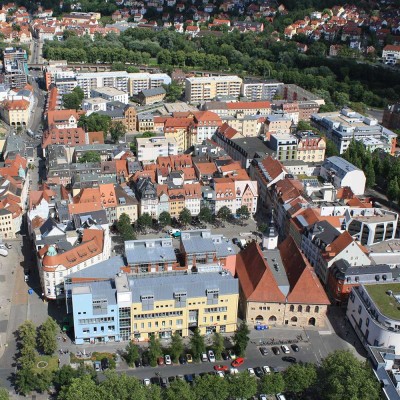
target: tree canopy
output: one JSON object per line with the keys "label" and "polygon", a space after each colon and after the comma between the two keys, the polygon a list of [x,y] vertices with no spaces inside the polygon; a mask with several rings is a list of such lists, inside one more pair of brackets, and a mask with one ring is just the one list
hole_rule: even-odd
{"label": "tree canopy", "polygon": [[79,158],[79,163],[83,163],[96,162],[100,163],[101,162],[101,158],[100,153],[97,152],[92,150],[90,150],[86,152]]}

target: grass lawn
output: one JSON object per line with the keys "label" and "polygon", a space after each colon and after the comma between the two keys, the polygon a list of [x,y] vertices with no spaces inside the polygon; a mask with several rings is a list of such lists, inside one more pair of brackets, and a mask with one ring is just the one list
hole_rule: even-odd
{"label": "grass lawn", "polygon": [[[58,369],[58,357],[56,356],[41,355],[37,356],[37,361],[35,366],[33,370],[37,373],[42,371],[45,370],[54,371]],[[47,363],[47,366],[43,368],[39,368],[38,365],[41,361]]]}
{"label": "grass lawn", "polygon": [[387,294],[387,291],[390,290],[393,292],[393,295],[400,295],[400,283],[389,283],[391,284],[368,285],[364,286],[378,308],[384,315],[390,318],[396,319],[400,319],[400,303],[394,297]]}

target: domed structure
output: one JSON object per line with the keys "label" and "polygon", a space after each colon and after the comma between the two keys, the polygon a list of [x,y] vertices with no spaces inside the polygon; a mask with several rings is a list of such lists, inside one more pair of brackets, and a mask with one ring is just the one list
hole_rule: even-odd
{"label": "domed structure", "polygon": [[46,254],[48,256],[55,256],[57,255],[57,251],[55,247],[56,246],[51,245],[51,247],[50,245]]}
{"label": "domed structure", "polygon": [[27,178],[26,177],[26,174],[24,169],[23,168],[21,164],[18,171],[18,176],[23,179]]}

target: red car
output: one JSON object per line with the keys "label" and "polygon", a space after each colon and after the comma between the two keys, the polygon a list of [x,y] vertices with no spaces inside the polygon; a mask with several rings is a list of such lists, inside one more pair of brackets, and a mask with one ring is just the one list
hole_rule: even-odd
{"label": "red car", "polygon": [[223,371],[225,372],[229,370],[229,367],[225,365],[215,365],[214,368],[214,370],[219,371]]}
{"label": "red car", "polygon": [[159,366],[163,366],[164,364],[164,357],[159,357],[157,360],[157,362]]}
{"label": "red car", "polygon": [[243,364],[245,360],[243,360],[245,359],[240,357],[231,362],[232,367],[238,367]]}

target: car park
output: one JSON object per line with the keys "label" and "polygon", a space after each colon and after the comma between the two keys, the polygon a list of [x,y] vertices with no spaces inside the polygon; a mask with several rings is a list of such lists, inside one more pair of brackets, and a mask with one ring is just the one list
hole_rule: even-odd
{"label": "car park", "polygon": [[291,347],[294,352],[299,352],[300,349],[298,345],[296,344],[292,344]]}
{"label": "car park", "polygon": [[254,370],[256,376],[260,378],[264,375],[263,370],[262,371],[261,367],[255,367]]}
{"label": "car park", "polygon": [[283,352],[283,353],[288,354],[290,353],[290,350],[288,346],[284,345],[282,345],[281,348]]}
{"label": "car park", "polygon": [[188,363],[192,363],[193,361],[192,355],[188,353],[187,355],[186,353],[186,359]]}
{"label": "car park", "polygon": [[144,386],[150,386],[151,382],[149,378],[144,378],[143,381]]}
{"label": "car park", "polygon": [[160,386],[161,381],[160,377],[155,377],[151,378],[151,384]]}
{"label": "car park", "polygon": [[247,367],[247,372],[248,372],[250,376],[255,376],[255,372],[253,368],[249,367],[248,369]]}
{"label": "car park", "polygon": [[207,356],[208,354],[208,359],[210,362],[214,362],[216,361],[214,353],[212,350],[209,350]]}
{"label": "car park", "polygon": [[215,371],[225,371],[225,372],[229,370],[229,367],[225,365],[215,365],[214,368]]}
{"label": "car park", "polygon": [[273,348],[272,346],[272,351],[275,355],[279,355],[280,353],[280,351],[278,347],[274,346]]}
{"label": "car park", "polygon": [[265,375],[266,374],[270,374],[271,372],[271,368],[268,366],[263,366],[262,369]]}
{"label": "car park", "polygon": [[244,358],[240,357],[232,361],[231,366],[236,368],[237,367],[243,364],[244,362]]}
{"label": "car park", "polygon": [[282,357],[282,360],[286,362],[295,363],[297,362],[296,358],[291,356],[286,356]]}
{"label": "car park", "polygon": [[172,361],[170,355],[168,355],[168,354],[164,356],[164,361],[166,365],[171,365],[172,363]]}
{"label": "car park", "polygon": [[266,356],[268,353],[268,351],[266,347],[260,347],[259,349],[261,354],[264,356]]}
{"label": "car park", "polygon": [[187,364],[187,358],[183,355],[182,354],[179,358],[179,363],[183,365],[186,364]]}

